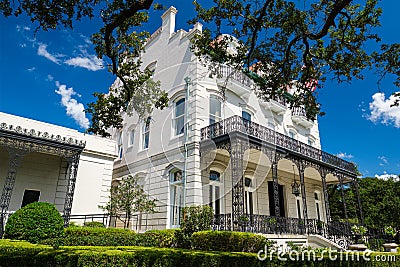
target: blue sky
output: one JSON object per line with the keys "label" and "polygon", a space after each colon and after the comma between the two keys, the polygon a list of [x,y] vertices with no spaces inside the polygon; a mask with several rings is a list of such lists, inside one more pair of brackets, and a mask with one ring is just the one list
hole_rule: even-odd
{"label": "blue sky", "polygon": [[[101,26],[95,21],[84,20],[76,24],[74,30],[62,29],[47,32],[41,31],[34,33],[36,27],[26,16],[5,18],[0,15],[0,111],[68,127],[83,131],[88,125],[89,121],[81,111],[87,103],[94,101],[93,92],[106,92],[115,79],[103,66],[104,62],[96,58],[89,37]],[[390,108],[390,94],[398,90],[389,79],[382,82],[379,93],[376,82],[377,77],[371,72],[365,81],[355,81],[350,84],[339,84],[329,80],[322,89],[318,89],[319,99],[326,114],[319,119],[321,141],[323,150],[338,155],[347,160],[356,162],[364,176],[400,174],[400,143],[398,139],[400,132],[400,108]],[[400,7],[400,1],[382,1],[383,8],[382,27],[379,32],[386,43],[400,42],[400,35],[398,28],[400,18],[397,13]],[[177,28],[189,29],[185,22],[195,14],[192,6],[186,1],[173,1],[179,12],[177,16]],[[151,22],[148,26],[150,33],[161,25],[160,12],[151,17]]]}

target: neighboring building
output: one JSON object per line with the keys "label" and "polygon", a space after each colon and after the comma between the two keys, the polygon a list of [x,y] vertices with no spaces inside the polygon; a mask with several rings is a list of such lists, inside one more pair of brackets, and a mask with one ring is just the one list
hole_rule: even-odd
{"label": "neighboring building", "polygon": [[[298,108],[291,110],[282,98],[266,102],[259,99],[251,89],[254,85],[250,79],[242,73],[227,66],[220,66],[218,77],[211,78],[208,70],[190,50],[190,39],[197,33],[201,33],[203,27],[198,23],[188,32],[181,30],[175,31],[175,8],[171,7],[162,15],[162,25],[150,38],[145,48],[146,52],[142,56],[143,66],[154,70],[153,78],[160,81],[163,89],[169,93],[170,106],[163,110],[155,110],[147,120],[141,120],[136,116],[124,115],[124,128],[111,130],[116,141],[119,158],[115,161],[113,177],[115,181],[130,174],[139,177],[150,197],[158,199],[158,211],[154,214],[142,214],[141,219],[142,230],[179,227],[181,218],[181,207],[197,204],[212,205],[215,213],[214,229],[248,231],[274,234],[278,233],[297,234],[311,233],[311,229],[317,228],[318,221],[331,222],[326,184],[333,184],[354,182],[356,177],[354,165],[321,150],[318,122],[306,120],[304,109]],[[226,101],[220,98],[220,87],[226,87]]]}
{"label": "neighboring building", "polygon": [[63,215],[67,225],[71,215],[100,214],[104,212],[97,205],[103,205],[108,201],[112,175],[113,162],[116,157],[115,152],[115,141],[81,133],[75,130],[46,123],[12,115],[0,112],[0,189],[2,190],[0,204],[1,209],[0,220],[0,231],[2,231],[7,215],[28,204],[35,201],[48,202],[54,204]]}

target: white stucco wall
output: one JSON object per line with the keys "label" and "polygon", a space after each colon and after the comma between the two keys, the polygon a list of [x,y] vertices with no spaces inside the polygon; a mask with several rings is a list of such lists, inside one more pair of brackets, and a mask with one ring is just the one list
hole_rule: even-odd
{"label": "white stucco wall", "polygon": [[[142,149],[142,130],[143,122],[135,115],[130,116],[124,115],[123,130],[112,130],[112,135],[115,140],[121,132],[123,147],[122,158],[115,161],[113,178],[118,179],[127,175],[139,175],[145,179],[145,189],[149,196],[157,199],[158,208],[156,214],[146,215],[143,230],[149,229],[170,227],[171,216],[170,212],[171,190],[168,173],[172,166],[187,170],[187,180],[185,194],[185,205],[206,204],[208,200],[208,179],[201,175],[199,144],[201,138],[200,129],[209,125],[209,111],[210,95],[219,95],[219,85],[225,81],[220,78],[210,78],[208,69],[202,65],[190,50],[190,39],[196,33],[201,32],[201,25],[197,24],[189,31],[175,30],[175,8],[170,8],[162,17],[163,21],[161,28],[154,33],[146,46],[146,51],[142,56],[143,68],[156,62],[154,80],[161,80],[161,88],[169,93],[170,105],[163,110],[154,110],[151,115],[150,134],[150,144],[148,149]],[[241,116],[243,110],[249,111],[252,115],[252,120],[257,123],[266,127],[271,123],[275,125],[275,130],[286,135],[290,129],[296,132],[296,139],[307,144],[309,138],[313,139],[315,148],[320,148],[320,142],[317,120],[309,129],[295,123],[292,119],[290,107],[286,109],[281,115],[269,110],[269,103],[264,103],[258,99],[252,90],[232,81],[225,93],[227,100],[222,103],[222,119],[237,115]],[[185,166],[184,146],[184,136],[174,136],[173,125],[174,103],[186,94],[187,89],[190,97],[186,99],[188,131],[188,155]],[[223,212],[230,212],[232,204],[230,171],[229,162],[226,162],[225,173],[223,180],[224,206]],[[260,186],[258,198],[259,202],[257,209],[263,214],[269,214],[268,197],[268,190],[265,182]],[[134,129],[134,144],[130,145],[130,133]],[[294,201],[288,196],[288,205],[293,205]],[[187,87],[185,78],[190,78],[191,84]],[[312,198],[311,191],[307,193],[308,202]],[[295,212],[290,208],[287,213],[292,216]],[[286,185],[287,193],[290,189],[290,185]]]}
{"label": "white stucco wall", "polygon": [[[85,134],[75,130],[34,120],[0,112],[0,123],[5,123],[11,125],[42,132],[85,141],[86,145],[80,157],[76,181],[75,190],[71,214],[83,214],[104,213],[98,207],[98,205],[103,205],[108,201],[109,191],[111,184],[113,163],[116,156],[115,151],[115,141],[108,139]],[[26,153],[18,169],[14,188],[10,204],[9,210],[15,210],[20,208],[25,189],[32,189],[41,191],[39,201],[54,203],[59,210],[63,211],[67,181],[67,162],[62,158],[58,156],[40,153]],[[3,188],[5,179],[8,171],[8,153],[5,148],[0,147],[0,158],[2,159],[0,165],[0,188]]]}

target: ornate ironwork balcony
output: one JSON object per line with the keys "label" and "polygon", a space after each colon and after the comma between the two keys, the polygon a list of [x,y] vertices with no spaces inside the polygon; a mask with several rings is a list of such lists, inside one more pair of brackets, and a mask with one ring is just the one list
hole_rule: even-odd
{"label": "ornate ironwork balcony", "polygon": [[236,115],[221,121],[215,123],[201,129],[201,139],[202,141],[214,139],[235,132],[243,133],[260,141],[275,145],[277,149],[285,150],[292,153],[296,153],[300,156],[309,158],[324,164],[349,172],[354,175],[356,174],[354,164],[311,146],[268,128],[253,122],[244,120],[242,117]]}
{"label": "ornate ironwork balcony", "polygon": [[251,87],[253,83],[253,81],[246,75],[240,70],[238,70],[232,67],[224,65],[220,65],[218,68],[218,75],[221,77],[231,78],[244,85],[248,87]]}

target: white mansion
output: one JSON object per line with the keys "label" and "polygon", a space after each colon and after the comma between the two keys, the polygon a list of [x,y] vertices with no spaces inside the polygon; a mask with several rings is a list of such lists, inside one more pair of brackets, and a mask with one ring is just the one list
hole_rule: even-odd
{"label": "white mansion", "polygon": [[[257,98],[252,89],[253,83],[246,75],[227,66],[221,66],[219,76],[211,78],[207,69],[190,50],[191,38],[202,31],[202,25],[197,23],[191,31],[175,30],[175,17],[177,10],[172,6],[162,16],[162,26],[152,34],[145,48],[146,52],[142,56],[143,66],[154,70],[153,79],[161,82],[162,88],[167,91],[170,99],[169,107],[163,110],[155,110],[147,120],[140,120],[136,115],[124,117],[123,128],[111,130],[117,145],[118,158],[114,164],[113,180],[129,175],[137,176],[142,182],[150,197],[158,199],[158,211],[153,214],[144,214],[141,218],[142,230],[179,227],[182,207],[196,204],[211,205],[215,212],[214,229],[229,229],[254,232],[299,234],[310,233],[320,225],[331,221],[327,188],[327,184],[341,184],[353,182],[356,175],[353,164],[321,151],[318,122],[306,120],[304,109],[290,109],[282,98],[265,102]],[[226,88],[226,100],[222,101],[219,91],[221,86]]]}

